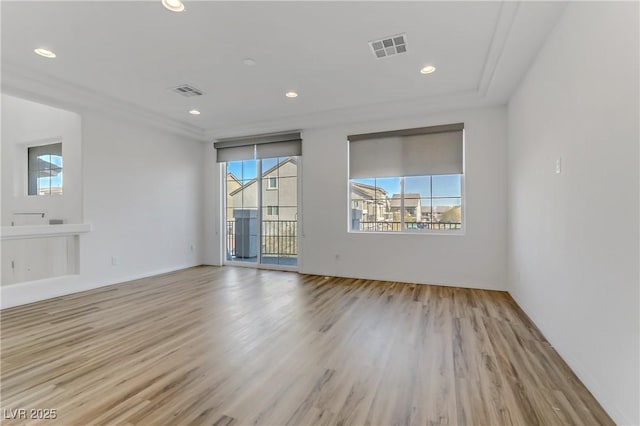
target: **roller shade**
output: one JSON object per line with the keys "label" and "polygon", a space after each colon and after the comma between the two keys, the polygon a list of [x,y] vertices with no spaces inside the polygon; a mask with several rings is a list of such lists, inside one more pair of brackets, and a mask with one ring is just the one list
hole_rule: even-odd
{"label": "roller shade", "polygon": [[295,156],[299,156],[302,154],[301,145],[301,140],[299,139],[295,141],[278,142],[274,143],[260,144],[256,145],[256,159],[279,157]]}
{"label": "roller shade", "polygon": [[463,123],[450,125],[429,127],[349,136],[349,148],[350,178],[393,177],[452,174],[463,174]]}
{"label": "roller shade", "polygon": [[255,145],[248,145],[246,146],[242,146],[230,148],[222,149],[216,149],[217,157],[217,162],[224,162],[244,160],[250,159],[254,159],[255,153]]}
{"label": "roller shade", "polygon": [[302,140],[299,132],[283,133],[251,136],[236,138],[222,139],[214,143],[217,155],[217,162],[221,162],[256,159],[279,157],[298,156],[302,155]]}

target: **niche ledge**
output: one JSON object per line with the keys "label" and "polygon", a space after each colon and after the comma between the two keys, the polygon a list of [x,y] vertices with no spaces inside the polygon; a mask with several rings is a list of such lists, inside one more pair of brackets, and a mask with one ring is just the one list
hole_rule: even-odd
{"label": "niche ledge", "polygon": [[90,232],[93,226],[89,223],[82,223],[80,224],[39,225],[9,226],[2,226],[0,236],[1,240],[23,239],[30,238],[55,237],[60,236],[68,236],[77,235]]}

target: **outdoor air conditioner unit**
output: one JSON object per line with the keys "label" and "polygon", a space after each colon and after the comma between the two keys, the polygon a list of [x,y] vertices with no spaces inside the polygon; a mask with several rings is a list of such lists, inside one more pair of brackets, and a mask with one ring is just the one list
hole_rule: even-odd
{"label": "outdoor air conditioner unit", "polygon": [[354,230],[359,230],[360,228],[360,224],[362,216],[363,211],[358,209],[352,209],[351,218],[351,229]]}
{"label": "outdoor air conditioner unit", "polygon": [[234,209],[233,214],[235,221],[235,256],[238,258],[250,258],[257,257],[257,210],[253,209]]}

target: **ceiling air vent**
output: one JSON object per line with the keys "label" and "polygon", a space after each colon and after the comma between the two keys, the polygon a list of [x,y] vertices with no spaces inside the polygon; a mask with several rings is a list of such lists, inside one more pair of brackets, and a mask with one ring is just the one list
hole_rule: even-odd
{"label": "ceiling air vent", "polygon": [[394,55],[399,54],[406,52],[406,34],[398,34],[400,35],[391,36],[378,40],[370,41],[369,44],[376,58],[380,59],[381,58]]}
{"label": "ceiling air vent", "polygon": [[172,91],[186,97],[200,96],[203,95],[203,91],[187,84],[186,84],[170,89]]}

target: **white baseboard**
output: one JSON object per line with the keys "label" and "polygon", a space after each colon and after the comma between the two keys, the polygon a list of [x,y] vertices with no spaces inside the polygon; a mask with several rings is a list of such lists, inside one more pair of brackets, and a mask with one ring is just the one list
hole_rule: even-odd
{"label": "white baseboard", "polygon": [[117,277],[113,277],[107,280],[102,280],[85,278],[81,275],[68,275],[57,277],[20,283],[4,286],[0,290],[0,309],[3,309],[76,293],[102,287],[149,277],[192,267],[200,265],[198,264],[184,264],[161,269]]}
{"label": "white baseboard", "polygon": [[372,275],[366,274],[354,274],[331,271],[319,271],[298,269],[300,274],[326,276],[355,279],[371,280],[393,282],[398,282],[410,284],[429,285],[448,287],[453,287],[484,290],[499,291],[506,292],[506,288],[501,286],[483,285],[478,285],[471,283],[450,283],[437,280],[438,281],[426,280],[416,281],[409,278],[390,276],[381,276],[376,274]]}
{"label": "white baseboard", "polygon": [[632,426],[636,424],[629,419],[608,397],[609,393],[605,388],[582,364],[577,357],[563,349],[562,345],[556,345],[554,337],[550,334],[541,326],[543,323],[526,304],[522,303],[510,290],[509,293],[514,300],[532,321],[544,336],[554,349],[568,365],[576,375],[616,424],[621,426],[625,425]]}

